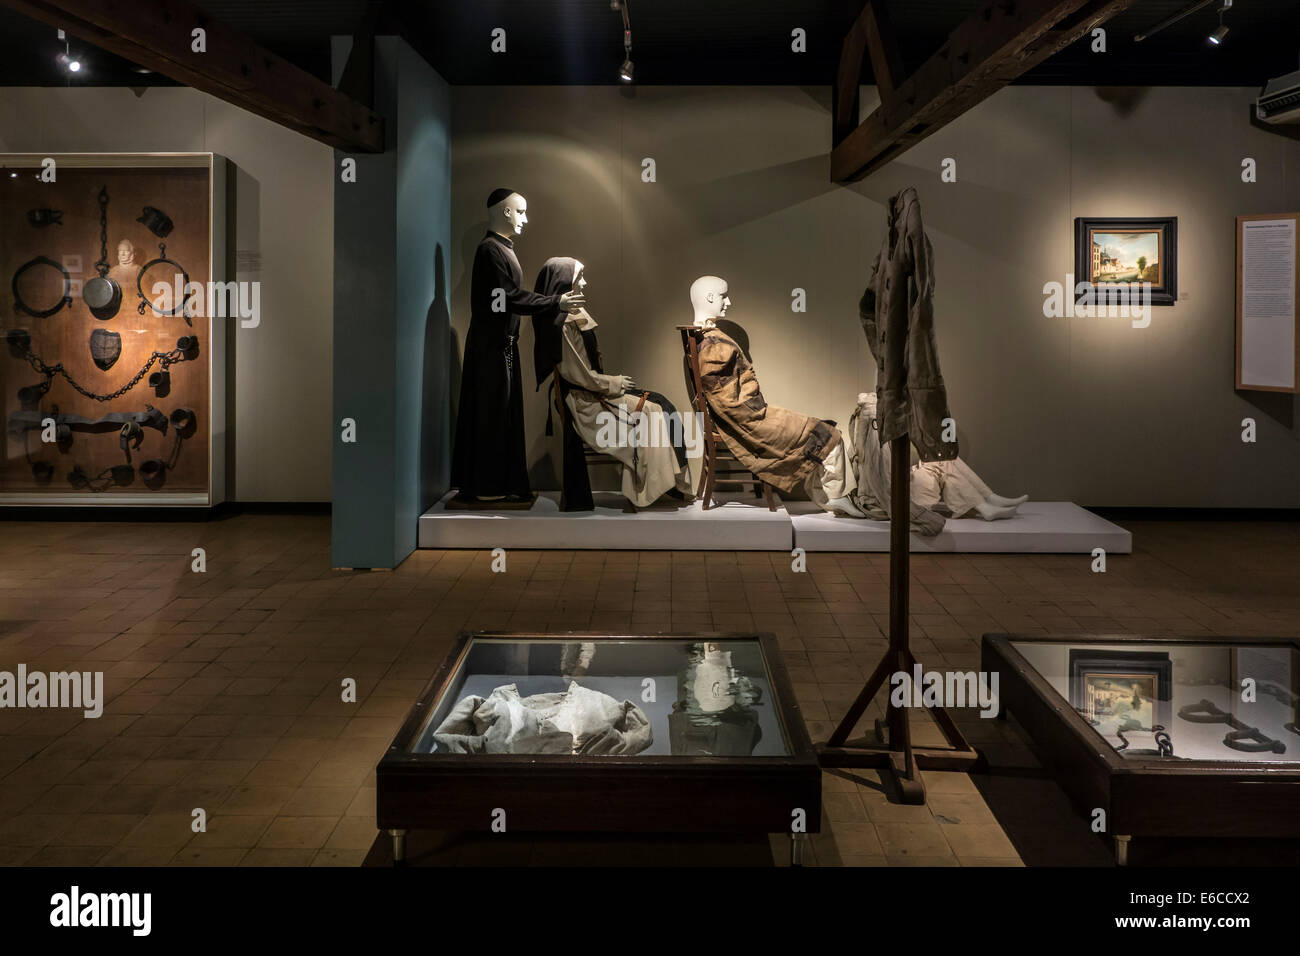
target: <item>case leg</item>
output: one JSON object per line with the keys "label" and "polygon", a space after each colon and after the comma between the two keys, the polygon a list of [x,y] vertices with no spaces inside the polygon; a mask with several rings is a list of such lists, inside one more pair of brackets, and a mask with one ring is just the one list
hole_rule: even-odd
{"label": "case leg", "polygon": [[403,829],[390,829],[388,833],[392,840],[393,856],[394,865],[401,865],[405,863],[406,855],[406,842],[407,830]]}
{"label": "case leg", "polygon": [[790,847],[790,865],[793,867],[802,867],[803,863],[804,847],[807,839],[806,834],[796,833],[791,833],[790,838],[791,842]]}
{"label": "case leg", "polygon": [[1117,835],[1115,838],[1115,853],[1117,866],[1127,866],[1129,845],[1131,840],[1131,836],[1125,835]]}

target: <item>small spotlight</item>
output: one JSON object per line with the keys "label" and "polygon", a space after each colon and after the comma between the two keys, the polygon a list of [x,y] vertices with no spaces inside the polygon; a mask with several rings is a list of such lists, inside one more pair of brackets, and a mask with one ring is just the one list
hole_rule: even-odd
{"label": "small spotlight", "polygon": [[18,173],[16,172],[11,172],[10,174],[10,178],[16,178],[18,177]]}
{"label": "small spotlight", "polygon": [[79,60],[71,59],[67,65],[69,71],[75,73],[80,71],[82,66]]}
{"label": "small spotlight", "polygon": [[619,73],[619,79],[626,83],[632,83],[634,80],[634,64],[630,59],[626,59],[620,68]]}
{"label": "small spotlight", "polygon": [[1209,43],[1216,46],[1220,45],[1229,33],[1229,28],[1225,25],[1221,24],[1208,37]]}

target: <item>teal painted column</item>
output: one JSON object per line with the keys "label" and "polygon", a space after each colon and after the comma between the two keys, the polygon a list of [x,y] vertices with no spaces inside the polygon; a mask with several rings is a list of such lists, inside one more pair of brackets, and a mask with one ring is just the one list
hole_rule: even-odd
{"label": "teal painted column", "polygon": [[[335,151],[334,198],[334,276],[332,564],[339,567],[395,567],[416,548],[418,517],[448,489],[450,464],[448,255],[450,246],[450,90],[447,83],[400,38],[383,36],[375,40],[375,111],[386,118],[386,151],[380,155]],[[342,182],[343,160],[356,160],[356,182]],[[345,441],[344,419],[355,423],[354,441]]]}

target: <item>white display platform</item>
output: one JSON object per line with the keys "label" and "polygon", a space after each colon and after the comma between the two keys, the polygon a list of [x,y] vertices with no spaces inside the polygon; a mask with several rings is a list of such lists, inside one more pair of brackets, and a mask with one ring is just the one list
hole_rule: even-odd
{"label": "white display platform", "polygon": [[[1030,502],[1020,507],[1018,517],[990,522],[975,518],[949,519],[941,533],[933,538],[912,533],[910,551],[920,553],[1089,553],[1101,547],[1109,554],[1127,554],[1133,552],[1130,532],[1070,502]],[[823,512],[810,502],[788,502],[796,546],[808,551],[889,552],[889,522],[854,519]]]}
{"label": "white display platform", "polygon": [[759,498],[726,496],[723,503],[704,511],[698,501],[686,505],[666,499],[634,513],[621,494],[595,493],[595,511],[563,513],[559,509],[559,492],[543,492],[530,510],[447,510],[450,493],[419,519],[418,546],[422,548],[487,550],[492,548],[630,550],[791,550],[793,534],[789,515],[779,502],[776,512],[769,511]]}

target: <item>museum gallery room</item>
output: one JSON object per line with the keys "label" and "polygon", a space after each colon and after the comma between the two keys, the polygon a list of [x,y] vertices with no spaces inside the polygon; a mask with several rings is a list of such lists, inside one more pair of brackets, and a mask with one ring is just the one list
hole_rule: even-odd
{"label": "museum gallery room", "polygon": [[1300,0],[276,0],[0,0],[0,737],[0,863],[10,866],[420,866],[1059,867],[1278,866],[1300,860],[1300,347],[1296,311],[1300,216]]}

